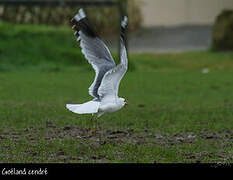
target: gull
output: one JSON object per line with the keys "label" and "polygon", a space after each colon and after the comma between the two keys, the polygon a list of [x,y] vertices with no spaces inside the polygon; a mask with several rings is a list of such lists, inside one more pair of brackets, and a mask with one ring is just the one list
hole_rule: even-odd
{"label": "gull", "polygon": [[126,72],[128,67],[128,62],[126,49],[125,44],[125,31],[127,23],[127,17],[125,16],[123,17],[121,23],[120,48],[120,64],[116,65],[107,46],[94,31],[90,25],[83,9],[80,9],[76,15],[71,19],[72,27],[75,31],[74,35],[78,37],[76,41],[80,42],[81,51],[84,55],[87,60],[92,66],[95,72],[95,77],[93,82],[89,88],[89,93],[93,98],[93,100],[86,102],[82,104],[66,104],[66,108],[74,113],[81,114],[92,114],[93,117],[96,113],[98,118],[104,114],[116,112],[126,105],[126,102],[124,98],[118,97],[119,84]]}

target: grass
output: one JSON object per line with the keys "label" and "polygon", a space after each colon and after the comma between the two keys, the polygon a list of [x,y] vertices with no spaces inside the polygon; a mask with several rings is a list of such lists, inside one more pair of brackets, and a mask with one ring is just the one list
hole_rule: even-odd
{"label": "grass", "polygon": [[[78,49],[70,30],[64,27],[56,27],[21,25],[16,25],[5,23],[0,23],[0,141],[0,162],[149,162],[212,162],[233,163],[233,112],[233,52],[223,53],[209,52],[191,52],[167,54],[129,54],[130,69],[121,82],[119,96],[126,98],[130,105],[111,115],[103,115],[99,120],[100,129],[95,136],[90,136],[89,131],[92,126],[90,122],[90,115],[80,115],[74,114],[65,109],[65,103],[82,103],[91,99],[87,91],[94,77],[94,73]],[[203,68],[209,68],[209,73],[205,74],[201,73]]]}

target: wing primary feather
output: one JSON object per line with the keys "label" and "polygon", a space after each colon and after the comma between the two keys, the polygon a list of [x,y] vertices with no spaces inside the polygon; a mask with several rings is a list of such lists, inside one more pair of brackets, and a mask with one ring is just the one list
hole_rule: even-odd
{"label": "wing primary feather", "polygon": [[86,17],[86,15],[83,9],[82,8],[79,10],[79,14],[81,18],[81,19]]}
{"label": "wing primary feather", "polygon": [[98,90],[98,95],[99,93],[102,102],[107,102],[113,99],[117,99],[118,95],[118,91],[120,82],[126,72],[128,67],[128,63],[127,54],[125,46],[125,39],[124,34],[125,36],[125,30],[127,23],[127,17],[125,16],[121,24],[121,47],[120,56],[121,60],[120,64],[115,67],[114,68],[109,70],[104,76],[102,80],[101,84]]}
{"label": "wing primary feather", "polygon": [[124,45],[125,43],[125,33],[128,20],[127,16],[124,16],[122,21],[121,22],[121,34],[120,32],[121,39],[121,43],[123,40]]}
{"label": "wing primary feather", "polygon": [[81,52],[85,55],[84,56],[92,66],[96,73],[95,78],[93,82],[89,88],[89,94],[95,98],[95,99],[99,99],[98,90],[104,75],[111,69],[115,68],[115,63],[113,59],[109,50],[102,40],[98,37],[96,33],[90,25],[83,9],[80,9],[73,19],[71,19],[72,27],[75,31],[74,35],[77,36],[77,41],[80,41]]}

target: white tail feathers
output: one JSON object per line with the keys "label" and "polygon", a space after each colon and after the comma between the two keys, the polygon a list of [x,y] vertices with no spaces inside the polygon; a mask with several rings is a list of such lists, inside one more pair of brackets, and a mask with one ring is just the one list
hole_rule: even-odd
{"label": "white tail feathers", "polygon": [[81,104],[67,104],[66,107],[68,109],[74,113],[81,114],[90,114],[97,113],[99,108],[100,102],[94,101],[88,101],[88,102]]}

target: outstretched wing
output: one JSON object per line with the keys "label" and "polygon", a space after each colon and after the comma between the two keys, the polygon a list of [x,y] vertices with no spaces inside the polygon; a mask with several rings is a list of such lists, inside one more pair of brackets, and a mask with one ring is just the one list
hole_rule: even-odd
{"label": "outstretched wing", "polygon": [[128,62],[126,49],[125,44],[125,39],[124,34],[125,36],[125,30],[127,23],[127,17],[125,16],[121,24],[121,53],[120,57],[121,61],[119,65],[118,65],[112,69],[111,69],[105,74],[103,78],[100,86],[98,90],[98,93],[100,97],[102,102],[108,102],[114,100],[114,102],[117,97],[118,99],[118,90],[120,82],[127,70],[128,66]]}
{"label": "outstretched wing", "polygon": [[89,94],[95,98],[99,99],[98,90],[101,83],[102,79],[107,71],[115,67],[115,63],[111,55],[109,50],[102,40],[101,40],[93,30],[89,24],[84,11],[81,8],[78,13],[76,15],[71,21],[73,25],[72,29],[76,30],[75,35],[78,36],[78,41],[80,41],[80,46],[82,50],[81,50],[85,57],[92,66],[94,69],[96,74],[95,77],[94,81],[90,87],[89,88]]}

